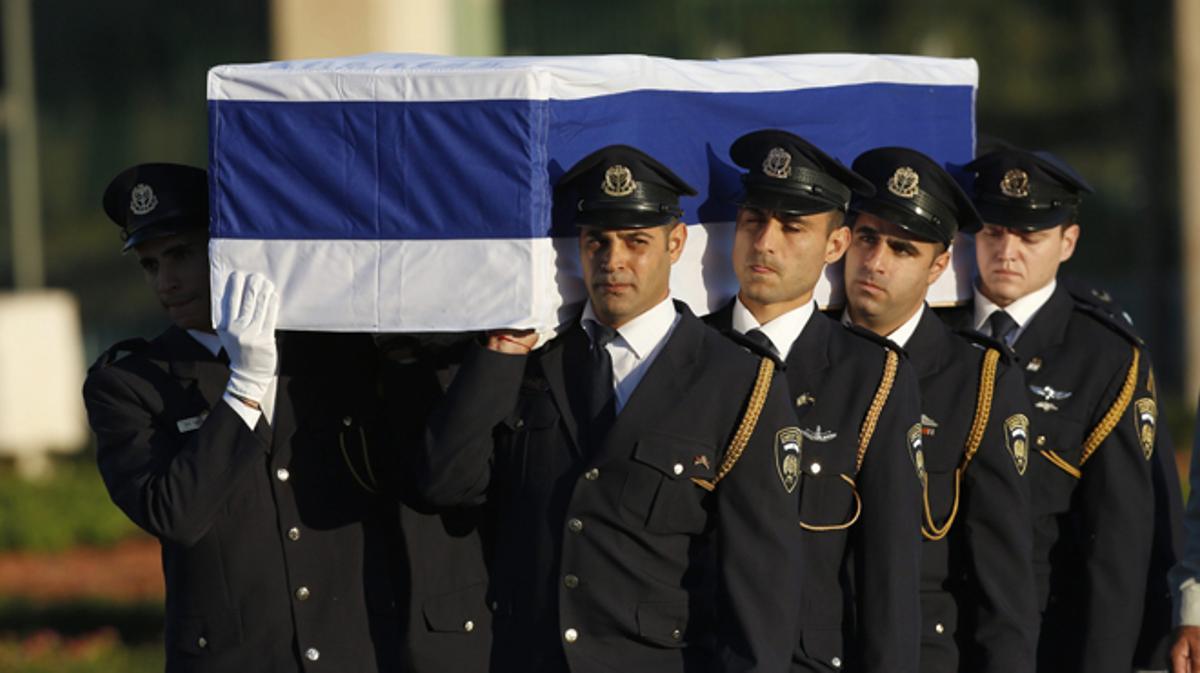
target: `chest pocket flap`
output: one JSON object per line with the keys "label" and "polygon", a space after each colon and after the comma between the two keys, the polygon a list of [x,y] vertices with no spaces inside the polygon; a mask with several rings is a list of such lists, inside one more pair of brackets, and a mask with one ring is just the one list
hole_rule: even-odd
{"label": "chest pocket flap", "polygon": [[695,441],[662,434],[651,434],[636,443],[633,456],[635,461],[653,468],[669,479],[675,480],[696,478],[711,479],[715,474],[718,458],[713,447]]}

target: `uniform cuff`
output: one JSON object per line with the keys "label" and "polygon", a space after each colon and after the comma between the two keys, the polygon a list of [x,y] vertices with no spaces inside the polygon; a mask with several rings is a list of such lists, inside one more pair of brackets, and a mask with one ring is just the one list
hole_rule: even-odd
{"label": "uniform cuff", "polygon": [[261,411],[250,407],[245,404],[228,392],[225,392],[222,398],[245,423],[250,430],[253,431],[262,415]]}
{"label": "uniform cuff", "polygon": [[1179,592],[1179,624],[1186,626],[1200,626],[1200,583],[1194,578],[1189,578],[1180,585]]}

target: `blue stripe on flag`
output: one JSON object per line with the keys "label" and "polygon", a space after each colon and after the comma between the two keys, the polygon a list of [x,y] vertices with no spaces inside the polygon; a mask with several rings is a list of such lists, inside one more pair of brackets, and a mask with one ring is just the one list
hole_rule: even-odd
{"label": "blue stripe on flag", "polygon": [[774,126],[798,133],[849,164],[861,151],[884,145],[910,146],[954,167],[970,160],[974,146],[974,88],[880,83],[777,92],[721,93],[644,90],[568,101],[496,100],[441,102],[281,102],[209,101],[213,236],[250,239],[437,240],[571,236],[571,204],[561,200],[550,209],[551,183],[579,158],[606,144],[623,143],[637,146],[664,162],[701,192],[683,202],[687,222],[731,220],[740,172],[728,159],[728,147],[741,133]]}

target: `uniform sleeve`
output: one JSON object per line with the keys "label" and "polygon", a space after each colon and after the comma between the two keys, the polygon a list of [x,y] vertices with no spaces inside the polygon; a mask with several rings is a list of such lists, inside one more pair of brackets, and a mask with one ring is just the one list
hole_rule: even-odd
{"label": "uniform sleeve", "polygon": [[851,669],[868,673],[915,673],[918,667],[920,632],[921,487],[907,441],[907,431],[920,422],[920,393],[915,373],[907,361],[902,361],[890,395],[878,422],[857,480],[857,488],[862,499],[862,515],[853,532],[858,641],[856,645],[858,661]]}
{"label": "uniform sleeve", "polygon": [[96,436],[98,467],[112,500],[133,522],[154,536],[186,546],[194,545],[209,529],[217,513],[242,477],[260,463],[270,444],[265,423],[251,431],[231,407],[220,402],[196,430],[182,434],[155,416],[135,389],[138,384],[128,372],[115,368],[104,368],[91,375],[85,383],[83,394],[90,424]]}
{"label": "uniform sleeve", "polygon": [[481,504],[485,499],[490,482],[495,435],[502,421],[513,414],[516,408],[521,382],[528,356],[498,353],[475,345],[469,352],[442,402],[431,416],[423,442],[423,461],[418,486],[420,497],[433,507],[455,507]]}
{"label": "uniform sleeve", "polygon": [[796,492],[788,493],[777,473],[774,443],[777,431],[795,424],[783,375],[774,376],[766,404],[744,453],[727,477],[716,485],[718,557],[718,654],[721,673],[746,672],[775,672],[788,670],[795,641],[799,609],[799,548],[798,501]]}
{"label": "uniform sleeve", "polygon": [[[1193,449],[1190,460],[1189,475],[1189,482],[1192,486],[1188,498],[1183,522],[1185,533],[1182,555],[1170,573],[1170,586],[1175,594],[1175,605],[1177,618],[1179,625],[1200,626],[1200,451]],[[1196,423],[1192,446],[1200,449],[1200,423]]]}
{"label": "uniform sleeve", "polygon": [[[1139,371],[1139,378],[1128,406],[1110,433],[1081,468],[1082,474],[1076,496],[1076,507],[1080,514],[1081,536],[1085,543],[1085,557],[1080,571],[1085,581],[1084,602],[1079,613],[1083,636],[1079,658],[1081,670],[1100,672],[1129,673],[1142,623],[1146,584],[1154,535],[1154,513],[1153,462],[1142,446],[1139,437],[1139,400],[1152,397],[1146,387],[1148,366],[1146,362]],[[1119,397],[1132,360],[1117,371],[1091,425],[1096,426]]]}
{"label": "uniform sleeve", "polygon": [[1165,423],[1160,418],[1155,419],[1156,429],[1153,462],[1153,480],[1155,500],[1153,549],[1147,578],[1146,599],[1141,633],[1135,656],[1135,667],[1140,670],[1164,670],[1169,668],[1169,649],[1172,644],[1172,630],[1176,617],[1172,607],[1173,584],[1169,579],[1172,568],[1178,564],[1183,552],[1183,503],[1174,445]]}
{"label": "uniform sleeve", "polygon": [[976,614],[963,616],[975,626],[974,638],[979,659],[967,668],[982,673],[1032,672],[1035,667],[1038,615],[1032,560],[1033,545],[1030,484],[1025,474],[1032,451],[1029,419],[1031,415],[1020,372],[1001,364],[984,440],[966,472],[963,486],[964,506],[961,523],[965,526],[970,564],[978,593],[970,603]]}

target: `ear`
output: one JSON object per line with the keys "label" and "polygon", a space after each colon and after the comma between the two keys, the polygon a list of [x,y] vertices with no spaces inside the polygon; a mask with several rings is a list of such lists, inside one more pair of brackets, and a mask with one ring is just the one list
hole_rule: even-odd
{"label": "ear", "polygon": [[672,265],[681,257],[687,237],[687,226],[682,222],[678,222],[671,227],[667,233],[667,247]]}
{"label": "ear", "polygon": [[930,266],[927,282],[927,286],[932,286],[941,276],[949,265],[951,258],[951,252],[952,248],[948,248],[935,256]]}
{"label": "ear", "polygon": [[843,225],[834,229],[829,235],[826,242],[824,260],[827,265],[837,262],[845,253],[848,248],[851,237],[851,231],[849,227]]}
{"label": "ear", "polygon": [[1071,258],[1075,250],[1080,234],[1080,228],[1078,224],[1070,224],[1062,228],[1062,236],[1060,244],[1060,250],[1059,263],[1064,262]]}

